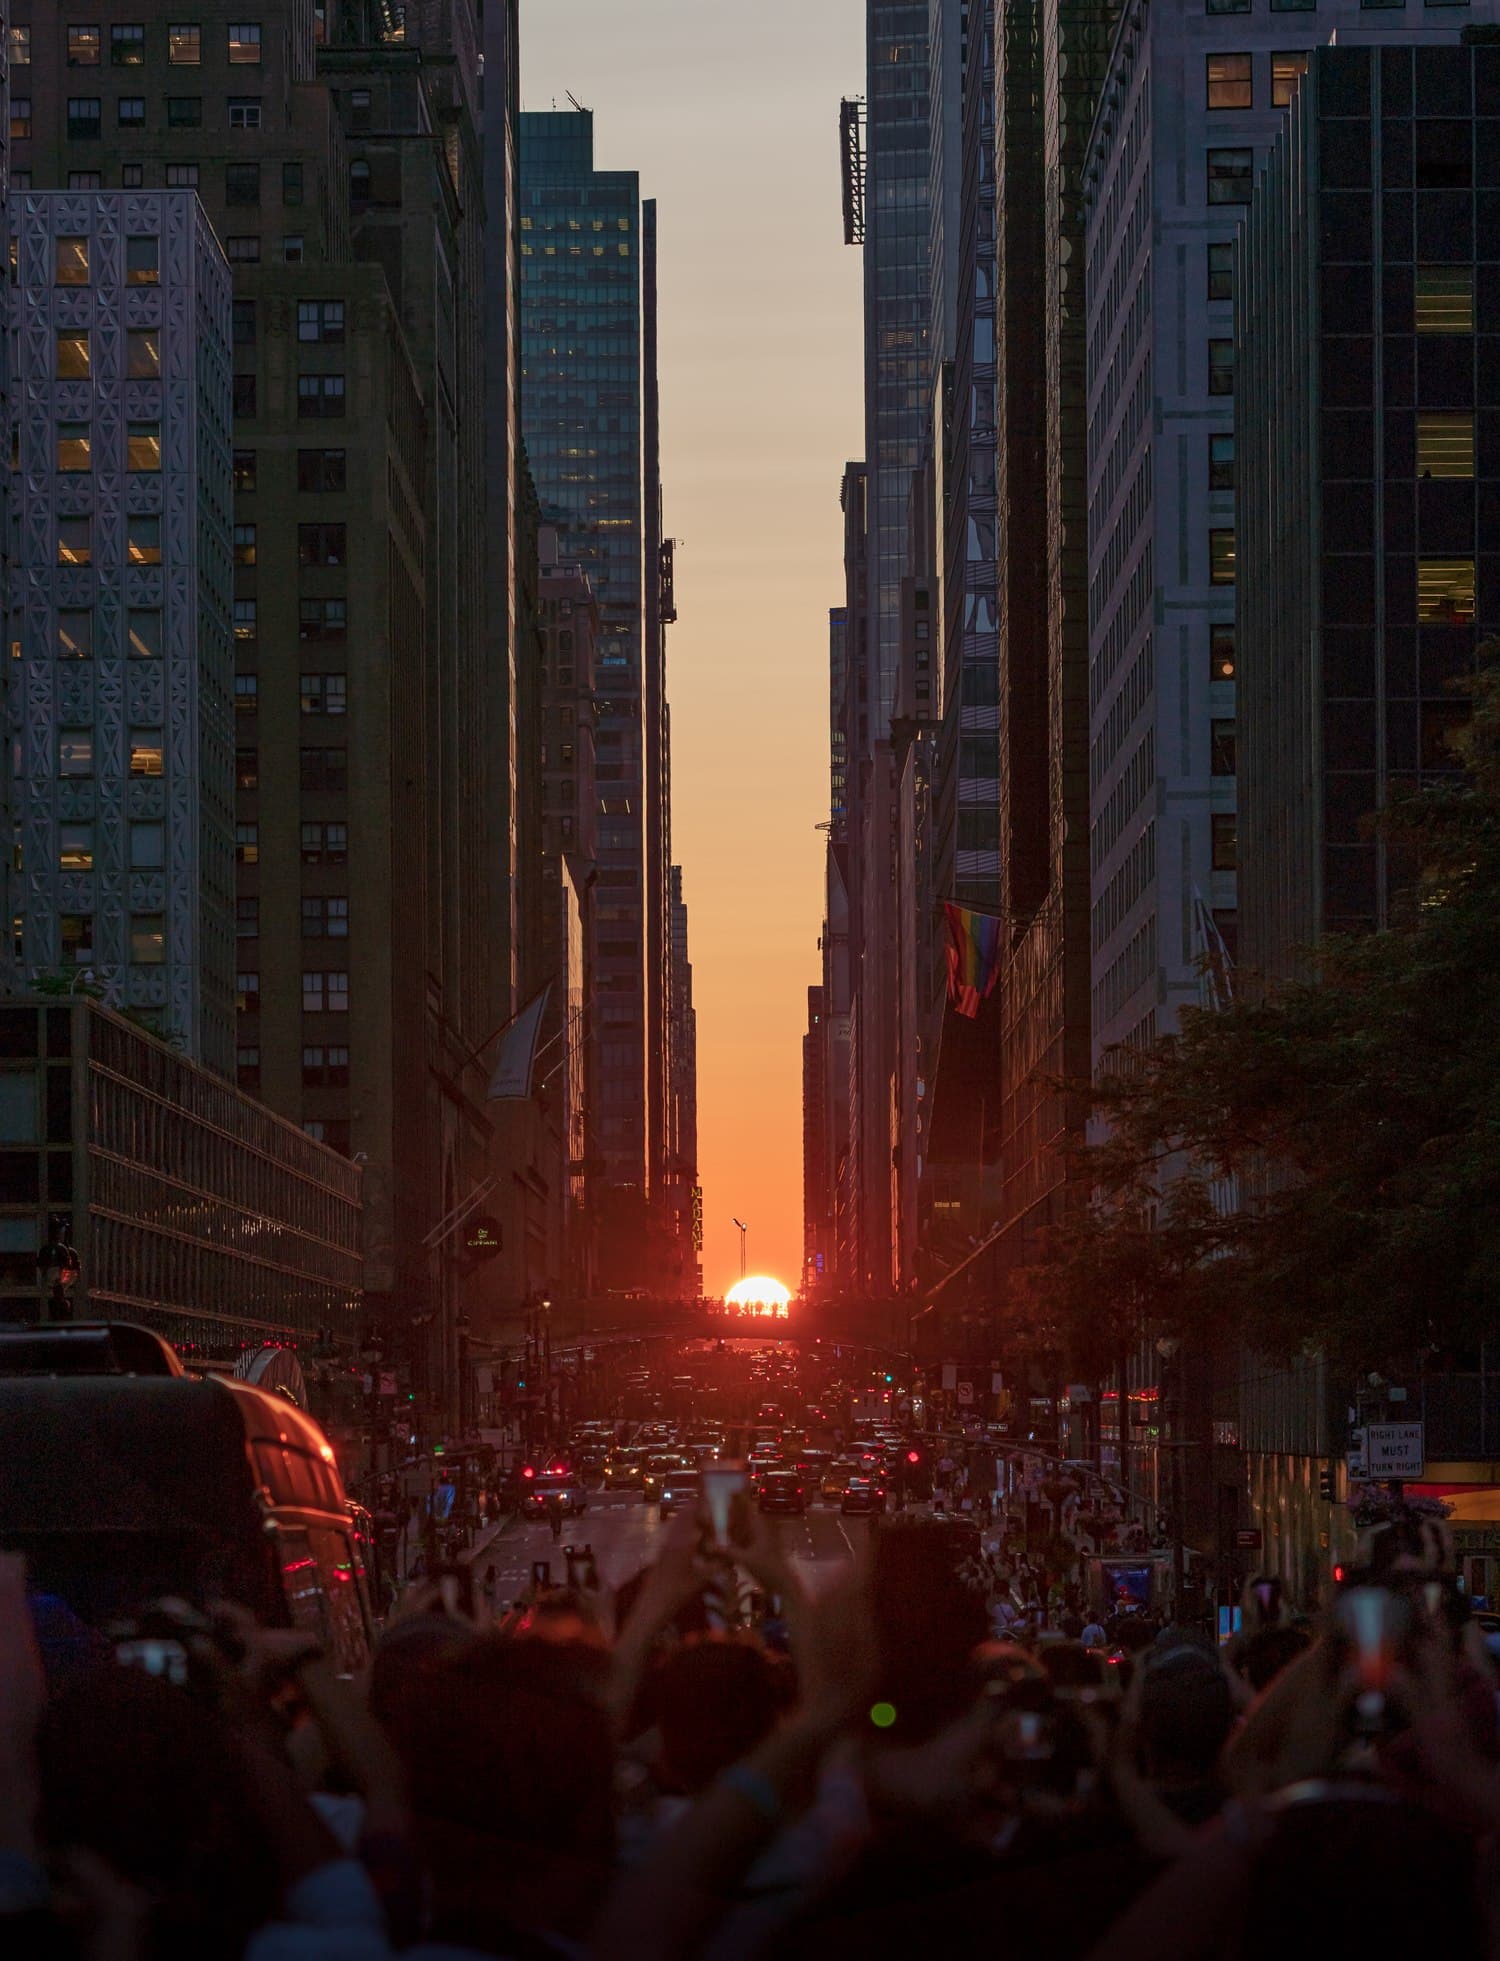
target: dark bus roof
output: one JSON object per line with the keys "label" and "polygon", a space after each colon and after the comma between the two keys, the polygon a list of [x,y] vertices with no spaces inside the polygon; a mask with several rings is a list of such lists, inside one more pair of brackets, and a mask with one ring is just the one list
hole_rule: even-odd
{"label": "dark bus roof", "polygon": [[158,1378],[91,1376],[0,1378],[0,1533],[192,1532],[218,1539],[254,1512],[256,1487],[269,1482],[278,1501],[327,1512],[341,1508],[342,1495],[325,1440],[315,1424],[291,1403],[229,1378]]}

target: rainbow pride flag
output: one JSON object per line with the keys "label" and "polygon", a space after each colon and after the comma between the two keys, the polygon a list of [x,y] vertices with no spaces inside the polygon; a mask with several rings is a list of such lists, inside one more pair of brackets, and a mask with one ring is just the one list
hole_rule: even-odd
{"label": "rainbow pride flag", "polygon": [[992,993],[998,979],[1002,954],[1001,919],[944,901],[948,937],[947,956],[947,997],[958,1013],[970,1019],[977,1018],[980,1002]]}

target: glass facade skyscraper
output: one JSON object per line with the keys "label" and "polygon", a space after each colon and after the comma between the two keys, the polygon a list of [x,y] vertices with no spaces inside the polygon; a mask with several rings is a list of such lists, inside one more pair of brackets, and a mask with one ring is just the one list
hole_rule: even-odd
{"label": "glass facade skyscraper", "polygon": [[563,527],[569,555],[585,568],[600,611],[596,659],[599,815],[592,1016],[598,1033],[599,1091],[597,1135],[608,1185],[646,1187],[644,707],[643,648],[645,616],[641,203],[637,173],[594,169],[592,114],[570,110],[520,116],[522,352],[522,425],[543,510]]}

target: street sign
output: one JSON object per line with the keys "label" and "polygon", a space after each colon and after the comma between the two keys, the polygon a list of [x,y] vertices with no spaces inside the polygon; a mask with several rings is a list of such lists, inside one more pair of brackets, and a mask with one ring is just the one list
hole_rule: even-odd
{"label": "street sign", "polygon": [[470,1220],[464,1231],[464,1250],[470,1258],[487,1260],[499,1254],[502,1249],[502,1234],[499,1222],[492,1214],[482,1213]]}
{"label": "street sign", "polygon": [[1367,1478],[1366,1461],[1366,1433],[1364,1428],[1357,1428],[1351,1431],[1350,1447],[1346,1454],[1347,1475],[1351,1481],[1363,1481]]}
{"label": "street sign", "polygon": [[1236,1529],[1235,1544],[1237,1549],[1251,1551],[1261,1551],[1263,1546],[1263,1533],[1261,1527]]}
{"label": "street sign", "polygon": [[974,1400],[974,1387],[971,1381],[965,1380],[957,1382],[956,1389],[957,1401],[960,1406],[970,1406]]}
{"label": "street sign", "polygon": [[1425,1473],[1424,1424],[1419,1423],[1370,1424],[1365,1427],[1365,1452],[1366,1476],[1373,1480],[1419,1480]]}

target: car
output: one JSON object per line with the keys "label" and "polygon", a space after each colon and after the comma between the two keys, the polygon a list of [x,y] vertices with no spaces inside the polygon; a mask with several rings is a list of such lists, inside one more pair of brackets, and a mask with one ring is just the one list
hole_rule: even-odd
{"label": "car", "polygon": [[841,1498],[851,1477],[858,1474],[858,1465],[856,1461],[846,1458],[836,1458],[824,1468],[820,1482],[821,1495],[828,1498]]}
{"label": "car", "polygon": [[665,1480],[694,1468],[681,1453],[654,1453],[647,1458],[642,1483],[643,1494],[647,1503],[659,1501]]}
{"label": "car", "polygon": [[684,1469],[666,1478],[662,1486],[659,1502],[660,1510],[666,1514],[682,1506],[692,1507],[698,1503],[702,1492],[702,1478],[696,1470]]}
{"label": "car", "polygon": [[639,1489],[643,1485],[645,1465],[645,1453],[636,1449],[616,1449],[605,1460],[603,1475],[604,1486],[608,1489]]}
{"label": "car", "polygon": [[587,1510],[587,1498],[581,1484],[570,1475],[549,1473],[538,1475],[528,1482],[522,1505],[523,1516],[534,1519],[546,1518],[552,1499],[560,1499],[563,1512],[568,1516],[576,1516]]}
{"label": "car", "polygon": [[777,1512],[800,1516],[806,1514],[807,1504],[805,1485],[794,1471],[770,1470],[760,1480],[757,1489],[757,1503],[762,1514]]}
{"label": "car", "polygon": [[850,1478],[842,1494],[840,1505],[841,1514],[851,1514],[884,1512],[886,1508],[886,1494],[884,1485],[867,1476],[855,1476]]}

